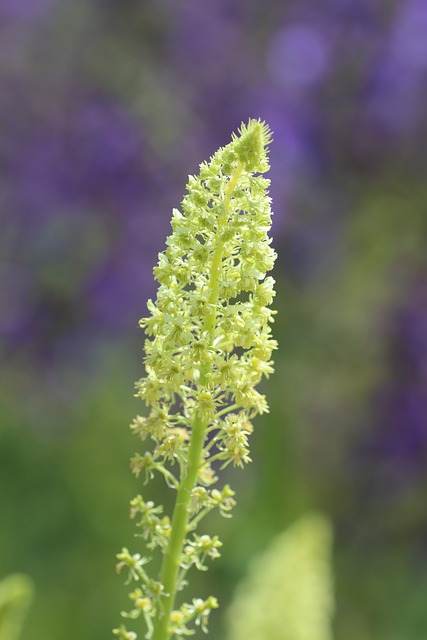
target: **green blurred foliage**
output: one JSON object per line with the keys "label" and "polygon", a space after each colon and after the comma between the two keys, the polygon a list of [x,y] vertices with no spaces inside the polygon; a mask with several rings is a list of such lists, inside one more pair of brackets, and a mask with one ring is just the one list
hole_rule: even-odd
{"label": "green blurred foliage", "polygon": [[0,581],[0,640],[18,640],[24,621],[27,610],[33,598],[33,585],[32,581],[28,576],[21,574],[13,574]]}
{"label": "green blurred foliage", "polygon": [[334,606],[332,568],[331,564],[332,538],[330,524],[326,518],[317,514],[308,514],[296,522],[287,530],[275,538],[266,551],[252,561],[246,578],[239,584],[228,614],[230,640],[332,640],[332,615]]}
{"label": "green blurred foliage", "polygon": [[[124,599],[122,587],[114,572],[115,553],[131,536],[128,524],[128,500],[133,496],[134,488],[128,467],[133,444],[126,430],[126,420],[131,418],[134,407],[129,402],[133,382],[120,355],[109,353],[111,360],[104,365],[105,375],[97,377],[77,403],[61,411],[44,408],[45,421],[38,432],[33,428],[31,403],[19,408],[16,397],[2,398],[2,428],[0,434],[0,490],[3,515],[0,531],[0,564],[3,573],[20,570],[32,576],[36,585],[36,597],[22,638],[81,638],[108,637],[120,606]],[[30,398],[34,406],[37,400]]]}

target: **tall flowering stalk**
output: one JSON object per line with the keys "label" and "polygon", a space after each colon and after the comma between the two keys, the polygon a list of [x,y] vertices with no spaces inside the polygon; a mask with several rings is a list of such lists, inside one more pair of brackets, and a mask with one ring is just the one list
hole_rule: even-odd
{"label": "tall flowering stalk", "polygon": [[[207,163],[200,164],[199,176],[190,176],[181,211],[173,210],[172,233],[166,240],[167,248],[160,256],[153,273],[160,284],[155,302],[148,300],[150,316],[139,321],[147,336],[145,347],[145,377],[136,383],[137,394],[151,410],[148,417],[137,416],[130,427],[139,438],[152,441],[152,447],[130,459],[132,471],[147,482],[159,472],[176,495],[172,518],[164,514],[164,508],[139,494],[131,502],[130,517],[135,520],[148,550],[160,550],[162,559],[159,575],[153,579],[145,569],[151,558],[123,549],[118,555],[118,571],[127,570],[128,582],[136,585],[129,594],[133,607],[123,617],[145,619],[147,640],[163,640],[192,634],[194,625],[206,632],[209,613],[219,605],[214,596],[176,605],[177,593],[187,586],[187,573],[193,566],[200,570],[206,570],[206,561],[219,556],[221,543],[217,536],[197,533],[200,522],[214,508],[227,518],[234,504],[234,493],[228,485],[218,488],[216,470],[231,464],[241,467],[250,460],[248,442],[254,416],[269,411],[266,399],[254,387],[273,371],[271,355],[277,345],[270,335],[274,312],[269,308],[274,296],[274,280],[265,274],[273,268],[275,257],[268,234],[271,224],[270,199],[267,190],[270,182],[262,176],[269,168],[267,154],[271,131],[262,121],[249,120],[227,146],[219,149]],[[137,634],[122,625],[113,633],[123,640],[136,640]]]}

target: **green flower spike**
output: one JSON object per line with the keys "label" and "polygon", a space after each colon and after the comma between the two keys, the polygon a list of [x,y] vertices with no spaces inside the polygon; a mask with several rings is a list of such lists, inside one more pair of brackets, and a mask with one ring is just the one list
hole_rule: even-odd
{"label": "green flower spike", "polygon": [[[250,461],[248,437],[253,429],[251,421],[256,415],[269,411],[266,399],[254,387],[272,372],[271,354],[277,346],[270,329],[274,313],[269,307],[274,295],[274,280],[265,274],[273,268],[275,257],[268,234],[271,224],[270,199],[267,190],[270,182],[262,176],[269,168],[267,152],[271,137],[267,125],[259,120],[249,120],[227,146],[219,149],[208,162],[202,163],[198,176],[190,176],[181,210],[173,209],[172,230],[153,273],[159,285],[156,302],[148,301],[149,316],[139,321],[147,336],[145,344],[145,377],[136,383],[136,396],[142,398],[149,409],[148,417],[138,416],[131,424],[131,430],[144,441],[152,440],[151,450],[136,454],[131,461],[132,471],[146,483],[157,473],[163,475],[168,486],[177,493],[172,516],[163,515],[163,508],[138,496],[131,502],[131,517],[136,518],[149,551],[158,550],[162,557],[160,573],[155,580],[149,578],[145,570],[148,559],[124,549],[119,555],[118,569],[126,567],[129,581],[139,581],[138,589],[130,594],[134,607],[123,616],[145,620],[145,639],[167,640],[195,633],[188,625],[192,623],[205,631],[210,611],[218,606],[215,598],[195,599],[176,608],[176,594],[187,585],[186,576],[191,566],[205,571],[207,561],[220,555],[219,537],[194,533],[204,516],[215,508],[226,518],[235,504],[231,487],[216,488],[217,470],[231,463],[241,467]],[[113,632],[120,638],[135,638],[134,632],[122,626]]]}
{"label": "green flower spike", "polygon": [[332,640],[332,618],[334,607],[332,567],[332,531],[330,523],[327,518],[319,514],[312,513],[305,516],[276,538],[265,552],[252,563],[248,575],[239,586],[227,616],[229,621],[228,640]]}

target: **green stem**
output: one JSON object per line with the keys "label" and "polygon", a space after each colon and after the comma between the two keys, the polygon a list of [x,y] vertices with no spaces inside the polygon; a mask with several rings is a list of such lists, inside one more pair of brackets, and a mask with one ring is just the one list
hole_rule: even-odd
{"label": "green stem", "polygon": [[216,419],[224,415],[233,411],[240,406],[236,403],[232,405],[231,405],[216,413]]}
{"label": "green stem", "polygon": [[169,626],[171,613],[173,609],[178,585],[177,580],[180,566],[182,551],[187,531],[189,517],[191,494],[196,482],[198,472],[201,465],[206,426],[197,416],[193,424],[188,456],[188,464],[185,476],[178,491],[172,521],[172,529],[168,549],[163,559],[160,581],[164,585],[163,606],[156,619],[152,640],[166,640],[170,637]]}

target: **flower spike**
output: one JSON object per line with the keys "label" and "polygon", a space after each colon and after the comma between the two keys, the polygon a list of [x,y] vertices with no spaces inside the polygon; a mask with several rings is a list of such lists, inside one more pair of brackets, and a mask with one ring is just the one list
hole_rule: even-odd
{"label": "flower spike", "polygon": [[[263,377],[268,377],[273,370],[271,355],[277,344],[270,334],[274,313],[269,307],[275,295],[273,278],[265,275],[272,269],[276,257],[268,234],[271,226],[271,200],[268,194],[269,181],[261,175],[269,170],[268,155],[271,133],[264,121],[252,119],[241,126],[230,142],[200,166],[198,175],[190,176],[180,210],[174,208],[171,222],[172,232],[153,272],[159,284],[156,300],[147,303],[149,315],[139,322],[145,333],[145,376],[136,383],[136,396],[143,400],[148,409],[148,417],[136,416],[130,428],[145,443],[152,441],[152,447],[134,455],[131,461],[132,472],[146,483],[159,472],[176,495],[172,516],[163,515],[164,508],[137,496],[131,503],[131,517],[136,519],[147,548],[162,555],[160,574],[153,580],[146,572],[147,557],[122,549],[118,569],[126,567],[129,580],[138,582],[138,587],[130,596],[135,608],[123,614],[126,618],[145,621],[145,639],[167,640],[194,633],[189,624],[199,626],[206,632],[209,612],[219,605],[212,595],[206,600],[194,598],[176,608],[176,593],[187,584],[186,576],[190,569],[206,570],[208,561],[219,556],[220,541],[217,536],[194,532],[207,513],[216,508],[226,518],[235,504],[234,493],[228,485],[218,489],[216,472],[229,464],[242,467],[250,461],[249,439],[254,416],[269,411],[266,399],[255,387]],[[121,638],[137,638],[122,625],[114,633]]]}

